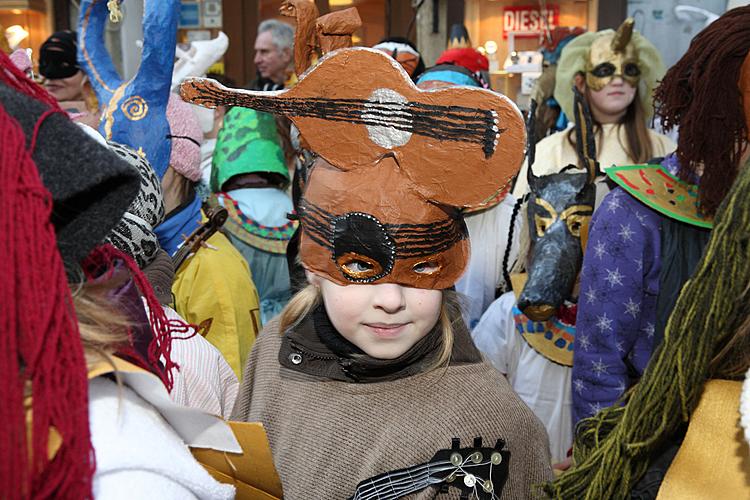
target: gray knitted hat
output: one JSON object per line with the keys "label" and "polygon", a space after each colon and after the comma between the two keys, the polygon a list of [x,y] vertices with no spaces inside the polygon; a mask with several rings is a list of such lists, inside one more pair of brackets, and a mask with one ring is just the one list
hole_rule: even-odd
{"label": "gray knitted hat", "polygon": [[[111,230],[118,222],[138,192],[140,180],[137,171],[113,152],[90,137],[63,113],[54,113],[44,119],[39,127],[32,156],[45,186],[53,196],[53,211],[51,219],[56,231],[59,250],[67,267],[76,266]],[[30,145],[37,124],[42,114],[49,109],[44,104],[10,88],[0,82],[0,105],[20,124]]]}

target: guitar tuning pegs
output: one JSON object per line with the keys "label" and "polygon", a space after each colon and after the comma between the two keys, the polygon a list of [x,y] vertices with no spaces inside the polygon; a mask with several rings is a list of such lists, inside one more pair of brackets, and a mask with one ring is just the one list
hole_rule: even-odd
{"label": "guitar tuning pegs", "polygon": [[474,448],[481,448],[482,446],[482,437],[480,436],[474,438],[473,445]]}
{"label": "guitar tuning pegs", "polygon": [[494,465],[498,465],[503,462],[502,461],[502,454],[498,452],[495,452],[491,454],[490,458],[490,462]]}
{"label": "guitar tuning pegs", "polygon": [[452,444],[451,448],[452,450],[456,450],[460,449],[460,438],[454,438],[456,437],[452,438]]}
{"label": "guitar tuning pegs", "polygon": [[505,441],[502,439],[498,439],[496,442],[494,449],[498,450],[502,450],[505,446]]}
{"label": "guitar tuning pegs", "polygon": [[492,493],[494,488],[493,484],[491,480],[487,479],[482,486],[483,490],[488,493]]}

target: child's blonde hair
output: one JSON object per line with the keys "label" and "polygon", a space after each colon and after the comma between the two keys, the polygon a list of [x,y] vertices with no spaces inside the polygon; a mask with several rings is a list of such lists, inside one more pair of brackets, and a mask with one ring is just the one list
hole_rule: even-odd
{"label": "child's blonde hair", "polygon": [[[439,354],[434,361],[427,366],[425,371],[431,371],[448,364],[453,347],[456,324],[463,321],[458,297],[455,291],[449,290],[443,290],[441,308],[438,321],[442,332],[440,350]],[[322,294],[319,288],[310,284],[294,296],[282,311],[279,318],[280,324],[280,330],[281,335],[300,324],[322,301]]]}
{"label": "child's blonde hair", "polygon": [[120,281],[115,279],[111,279],[101,283],[87,282],[71,286],[71,291],[73,298],[73,304],[78,321],[80,335],[87,363],[90,367],[100,361],[111,362],[110,356],[129,342],[128,332],[129,322],[108,296]]}

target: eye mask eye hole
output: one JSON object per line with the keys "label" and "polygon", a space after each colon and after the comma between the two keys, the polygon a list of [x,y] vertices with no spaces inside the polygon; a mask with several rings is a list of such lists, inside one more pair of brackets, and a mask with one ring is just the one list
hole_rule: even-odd
{"label": "eye mask eye hole", "polygon": [[574,237],[581,238],[588,230],[588,226],[593,208],[585,205],[571,206],[563,212],[561,216],[567,226],[568,230]]}
{"label": "eye mask eye hole", "polygon": [[623,71],[625,76],[632,77],[636,77],[640,76],[641,72],[640,69],[636,63],[628,63],[624,65]]}
{"label": "eye mask eye hole", "polygon": [[357,212],[352,212],[333,219],[333,259],[347,280],[355,282],[371,282],[381,278],[392,271],[395,257],[395,245],[384,226],[374,217],[368,214]]}
{"label": "eye mask eye hole", "polygon": [[543,217],[535,214],[535,218],[536,232],[538,237],[542,237],[550,226],[554,223],[554,219],[550,217]]}
{"label": "eye mask eye hole", "polygon": [[578,220],[570,220],[567,222],[568,228],[571,234],[577,237],[579,237],[582,226],[582,222]]}
{"label": "eye mask eye hole", "polygon": [[602,63],[596,66],[591,72],[591,74],[597,77],[601,78],[608,77],[614,75],[616,68],[612,63],[605,62],[607,63]]}
{"label": "eye mask eye hole", "polygon": [[374,260],[366,256],[352,252],[349,252],[337,257],[336,262],[340,269],[349,277],[356,280],[369,279],[375,278],[383,272],[382,266]]}
{"label": "eye mask eye hole", "polygon": [[438,263],[431,261],[426,261],[415,264],[412,268],[413,272],[418,273],[416,274],[432,275],[440,271],[441,267]]}

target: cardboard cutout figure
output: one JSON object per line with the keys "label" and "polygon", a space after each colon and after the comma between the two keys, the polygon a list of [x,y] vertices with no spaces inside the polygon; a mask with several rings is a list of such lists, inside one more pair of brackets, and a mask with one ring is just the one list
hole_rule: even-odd
{"label": "cardboard cutout figure", "polygon": [[[525,135],[522,117],[513,103],[505,97],[484,89],[461,87],[431,91],[419,90],[398,63],[379,50],[356,48],[335,51],[326,56],[291,89],[273,92],[258,92],[226,88],[211,80],[195,79],[184,82],[180,90],[185,100],[212,108],[218,105],[241,106],[288,116],[320,159],[312,170],[301,206],[300,215],[303,232],[300,251],[305,267],[340,284],[390,282],[421,288],[446,288],[454,284],[467,263],[469,247],[460,209],[482,204],[511,179],[521,165]],[[340,74],[350,75],[349,82],[342,85]]]}
{"label": "cardboard cutout figure", "polygon": [[352,46],[351,35],[363,24],[355,7],[337,11],[319,17],[319,12],[317,6],[312,0],[284,0],[279,10],[281,15],[295,18],[296,24],[294,44],[294,61],[296,74],[301,75],[313,64],[316,57],[340,48],[347,48]]}

